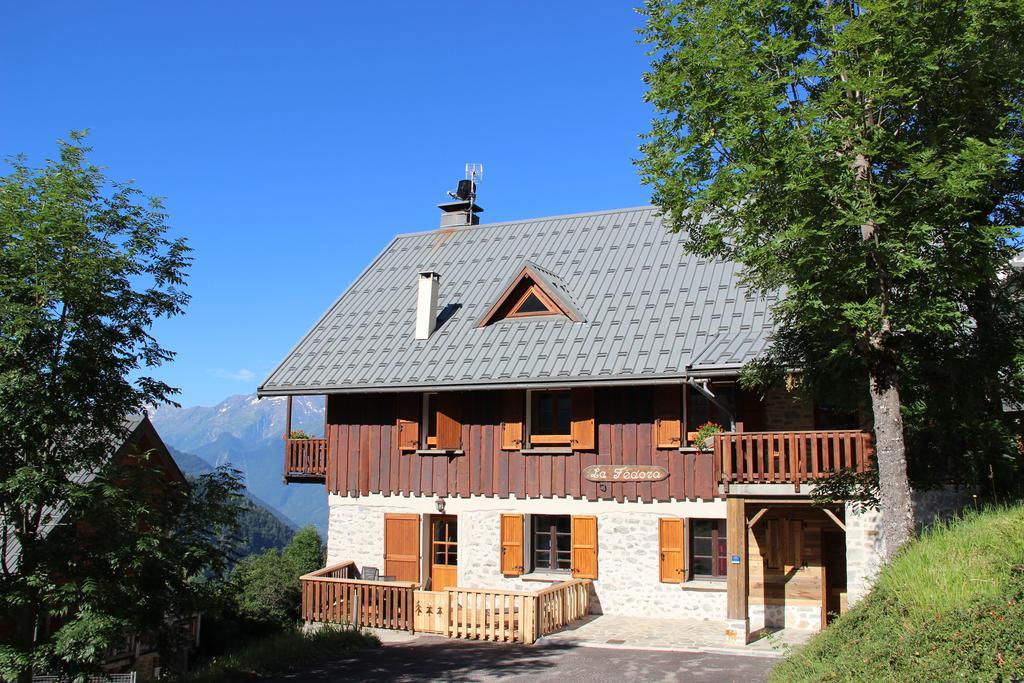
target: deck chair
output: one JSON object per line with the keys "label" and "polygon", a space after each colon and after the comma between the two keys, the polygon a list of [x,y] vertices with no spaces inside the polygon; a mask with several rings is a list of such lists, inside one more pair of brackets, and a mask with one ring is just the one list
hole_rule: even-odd
{"label": "deck chair", "polygon": [[378,580],[379,576],[379,568],[370,566],[364,566],[360,574],[362,580],[374,581]]}

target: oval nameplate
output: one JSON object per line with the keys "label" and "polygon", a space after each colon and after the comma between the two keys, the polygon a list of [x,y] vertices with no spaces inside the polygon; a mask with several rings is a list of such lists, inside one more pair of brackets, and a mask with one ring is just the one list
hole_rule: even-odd
{"label": "oval nameplate", "polygon": [[669,473],[666,468],[659,466],[591,465],[584,469],[583,474],[586,480],[594,482],[626,482],[661,481],[668,477]]}

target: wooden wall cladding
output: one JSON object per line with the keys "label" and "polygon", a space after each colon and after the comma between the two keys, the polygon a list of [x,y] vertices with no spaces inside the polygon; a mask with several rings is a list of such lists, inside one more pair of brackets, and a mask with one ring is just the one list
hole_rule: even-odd
{"label": "wooden wall cladding", "polygon": [[[381,493],[388,495],[484,496],[530,498],[564,497],[626,501],[712,500],[717,494],[717,485],[713,478],[712,454],[658,448],[653,387],[599,388],[594,394],[596,431],[595,449],[562,455],[536,455],[502,449],[502,417],[508,391],[478,391],[457,396],[460,403],[462,456],[423,455],[401,450],[399,428],[400,406],[409,401],[409,395],[393,394],[361,395],[333,395],[328,397],[328,464],[326,482],[329,492],[353,496]],[[583,479],[582,470],[594,464],[625,465],[659,465],[669,470],[670,476],[658,482],[596,484]]]}

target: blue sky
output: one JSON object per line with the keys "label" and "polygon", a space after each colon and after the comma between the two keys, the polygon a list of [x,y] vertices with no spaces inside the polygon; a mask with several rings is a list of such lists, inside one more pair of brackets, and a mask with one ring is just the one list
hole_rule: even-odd
{"label": "blue sky", "polygon": [[157,325],[157,337],[179,356],[157,374],[182,390],[181,403],[210,405],[229,395],[250,392],[395,233],[434,228],[438,219],[437,204],[462,176],[466,161],[486,165],[479,198],[485,222],[640,205],[650,200],[631,163],[650,116],[641,76],[648,60],[635,38],[640,19],[629,2],[346,2],[4,3],[0,9],[0,157],[24,151],[35,164],[54,154],[54,141],[74,128],[89,128],[94,160],[118,180],[133,179],[144,192],[165,197],[175,233],[186,235],[196,252],[189,289],[194,298],[186,315]]}

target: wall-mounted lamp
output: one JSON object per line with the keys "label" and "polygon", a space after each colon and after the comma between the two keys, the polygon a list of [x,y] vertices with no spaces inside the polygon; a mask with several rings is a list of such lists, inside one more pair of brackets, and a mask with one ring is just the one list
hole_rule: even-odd
{"label": "wall-mounted lamp", "polygon": [[446,504],[445,499],[439,498],[435,500],[435,505],[438,512],[443,514],[445,510]]}

